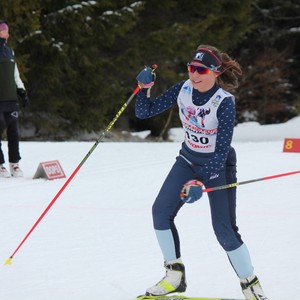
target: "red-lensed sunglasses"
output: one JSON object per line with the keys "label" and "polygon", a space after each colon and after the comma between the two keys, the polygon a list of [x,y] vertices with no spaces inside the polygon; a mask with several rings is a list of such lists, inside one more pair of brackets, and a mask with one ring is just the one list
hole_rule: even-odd
{"label": "red-lensed sunglasses", "polygon": [[192,73],[198,72],[198,74],[204,75],[208,74],[213,71],[208,68],[201,66],[196,66],[191,64],[187,64],[188,71]]}

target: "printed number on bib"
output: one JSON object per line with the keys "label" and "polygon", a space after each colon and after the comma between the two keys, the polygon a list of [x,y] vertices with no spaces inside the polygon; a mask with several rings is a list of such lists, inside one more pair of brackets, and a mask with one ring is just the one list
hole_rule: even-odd
{"label": "printed number on bib", "polygon": [[191,134],[190,133],[186,131],[186,133],[187,139],[191,140],[196,143],[199,143],[203,145],[207,145],[209,142],[209,138],[207,137],[199,137],[195,135]]}

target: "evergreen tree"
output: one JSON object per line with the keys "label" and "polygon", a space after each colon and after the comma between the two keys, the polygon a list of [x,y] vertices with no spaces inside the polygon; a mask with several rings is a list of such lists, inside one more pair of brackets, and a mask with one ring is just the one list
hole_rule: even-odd
{"label": "evergreen tree", "polygon": [[[213,1],[183,0],[147,0],[143,1],[125,0],[88,1],[68,0],[31,0],[25,1],[13,0],[0,2],[1,19],[6,19],[10,26],[11,37],[9,43],[15,51],[20,69],[32,102],[31,106],[23,112],[23,123],[34,125],[37,137],[62,139],[75,135],[81,131],[97,131],[104,128],[114,116],[123,103],[131,94],[136,84],[135,77],[144,65],[159,64],[157,75],[158,79],[152,91],[154,97],[178,81],[187,79],[186,64],[190,59],[193,52],[199,44],[211,44],[232,54],[243,66],[244,74],[242,85],[236,92],[239,121],[245,121],[245,112],[256,113],[256,119],[263,123],[288,119],[292,114],[278,115],[280,111],[291,112],[291,107],[295,106],[299,91],[298,79],[300,74],[299,61],[299,5],[297,0],[217,0]],[[134,105],[130,105],[121,116],[127,119],[130,127],[135,130],[151,129],[152,136],[159,136],[170,126],[179,126],[178,116],[169,112],[148,120],[138,121],[134,115]]]}
{"label": "evergreen tree", "polygon": [[[157,76],[159,79],[153,89],[152,95],[158,94],[176,82],[187,78],[186,64],[199,44],[212,44],[226,51],[234,47],[243,36],[249,29],[251,6],[251,1],[220,0],[212,1],[202,1],[192,0],[188,1],[180,0],[176,1],[168,0],[164,1],[154,0],[145,1],[145,9],[141,12],[139,21],[130,34],[120,41],[123,49],[128,51],[118,54],[119,60],[119,64],[127,65],[129,59],[124,59],[123,56],[130,56],[130,65],[132,72],[126,77],[131,78],[136,75],[136,66],[150,65],[154,63],[158,64]],[[137,129],[151,129],[152,135],[159,136],[169,116],[169,111],[157,117],[141,121],[131,118],[131,124]],[[170,126],[178,126],[179,122],[177,114],[173,115]]]}
{"label": "evergreen tree", "polygon": [[78,4],[72,4],[68,1],[46,1],[41,8],[40,29],[42,34],[32,36],[23,47],[24,52],[30,53],[31,58],[28,62],[28,67],[30,71],[30,88],[32,96],[36,101],[30,119],[37,129],[37,135],[60,138],[62,133],[71,135],[81,130],[100,130],[107,121],[107,115],[112,109],[116,109],[118,102],[114,99],[120,99],[123,95],[123,89],[116,77],[117,73],[114,69],[114,57],[111,52],[111,47],[117,38],[123,35],[134,23],[134,12],[139,6],[129,7],[123,7],[126,1],[119,1],[119,6],[114,5],[113,1],[106,1],[105,5],[93,1],[81,2],[77,1]]}
{"label": "evergreen tree", "polygon": [[36,32],[39,28],[39,19],[40,15],[39,2],[38,0],[30,0],[26,1],[16,0],[12,0],[10,1],[0,1],[0,19],[4,20],[8,23],[9,27],[9,32],[10,36],[8,44],[14,51],[16,56],[18,66],[22,78],[26,84],[28,80],[27,75],[28,69],[26,66],[26,62],[31,54],[22,52],[23,43],[25,39]]}
{"label": "evergreen tree", "polygon": [[297,114],[296,107],[297,101],[300,102],[299,95],[300,56],[298,51],[300,44],[300,6],[298,1],[290,0],[262,0],[258,1],[253,1],[252,20],[252,31],[246,35],[243,41],[236,50],[243,65],[244,75],[242,84],[238,91],[238,118],[239,122],[250,120],[256,120],[263,124],[283,122],[291,118]]}

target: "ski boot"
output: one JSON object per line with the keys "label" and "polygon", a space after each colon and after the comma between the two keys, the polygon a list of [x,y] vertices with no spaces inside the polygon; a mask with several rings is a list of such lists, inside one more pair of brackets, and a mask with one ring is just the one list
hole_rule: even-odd
{"label": "ski boot", "polygon": [[15,177],[23,177],[23,171],[19,168],[19,164],[17,163],[10,163],[10,171],[12,176]]}
{"label": "ski boot", "polygon": [[[170,293],[179,292],[185,292],[187,286],[186,284],[185,269],[184,265],[180,262],[180,263],[176,262],[172,263],[173,262],[166,262],[164,266],[166,270],[166,275],[155,285],[151,287],[146,290],[146,295],[149,296],[155,296],[166,295]],[[175,260],[178,261],[180,260]]]}
{"label": "ski boot", "polygon": [[1,164],[0,167],[0,177],[5,178],[9,178],[10,176],[10,175],[7,169]]}
{"label": "ski boot", "polygon": [[254,275],[251,276],[245,279],[241,279],[240,283],[241,285],[242,291],[246,299],[247,300],[268,300],[263,291],[259,281],[257,277]]}

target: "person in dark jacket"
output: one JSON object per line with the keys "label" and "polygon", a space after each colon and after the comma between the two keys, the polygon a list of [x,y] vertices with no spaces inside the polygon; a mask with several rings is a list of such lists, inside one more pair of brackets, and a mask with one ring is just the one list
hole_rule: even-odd
{"label": "person in dark jacket", "polygon": [[[23,83],[20,77],[13,50],[7,46],[7,41],[9,37],[9,29],[8,24],[4,21],[0,21],[0,177],[7,178],[11,176],[16,177],[22,177],[23,173],[19,166],[19,162],[21,158],[19,151],[19,131],[18,127],[19,107],[18,99],[22,100],[23,108],[29,104],[29,99]],[[1,142],[5,129],[8,143],[8,149],[9,171],[4,166],[5,161],[3,152],[1,146]]]}

